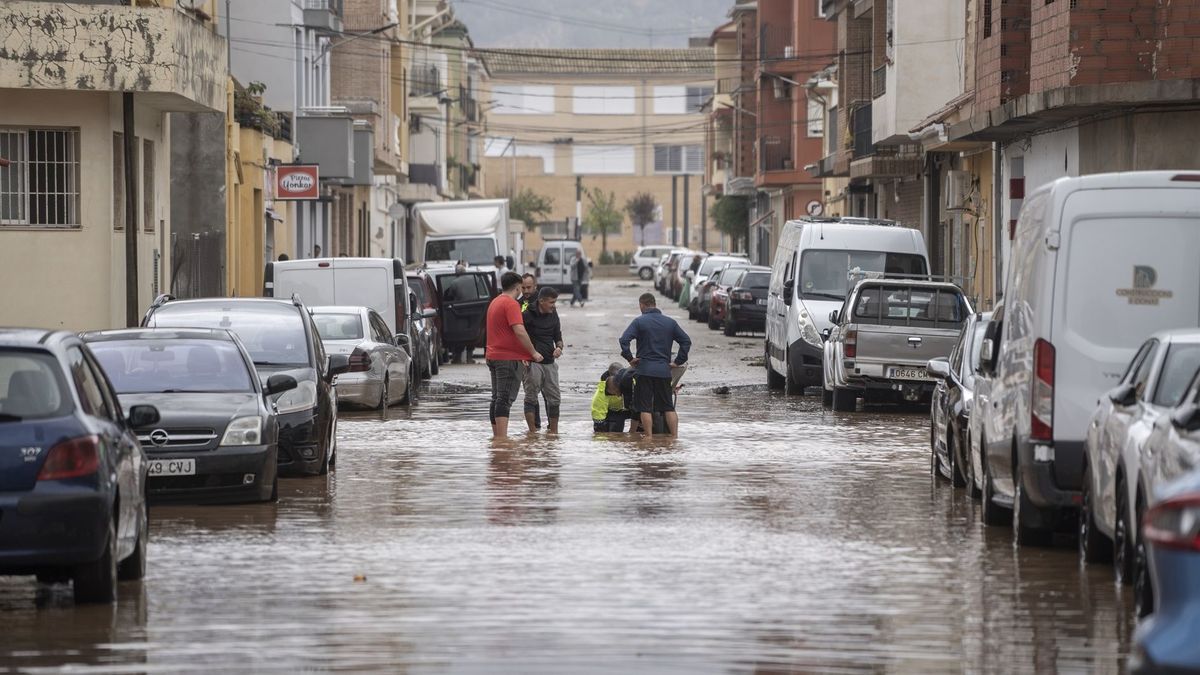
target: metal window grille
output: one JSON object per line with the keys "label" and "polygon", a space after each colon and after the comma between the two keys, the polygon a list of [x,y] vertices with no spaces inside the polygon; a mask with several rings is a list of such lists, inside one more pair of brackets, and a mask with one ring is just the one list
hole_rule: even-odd
{"label": "metal window grille", "polygon": [[154,141],[145,138],[142,149],[142,162],[143,178],[142,182],[143,210],[143,226],[144,232],[151,233],[155,231],[155,162]]}
{"label": "metal window grille", "polygon": [[9,166],[0,168],[0,226],[31,227],[79,227],[80,166],[79,129],[0,128],[0,155],[9,161]]}
{"label": "metal window grille", "polygon": [[113,226],[113,230],[123,230],[126,219],[124,158],[123,134],[115,131],[112,138],[112,174]]}

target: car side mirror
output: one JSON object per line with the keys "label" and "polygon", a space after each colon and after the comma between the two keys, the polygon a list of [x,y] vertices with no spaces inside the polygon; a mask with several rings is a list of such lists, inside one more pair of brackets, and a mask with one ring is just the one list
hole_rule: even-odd
{"label": "car side mirror", "polygon": [[402,348],[407,353],[411,354],[411,341],[409,336],[405,334],[395,334],[394,339],[395,345]]}
{"label": "car side mirror", "polygon": [[1108,397],[1113,404],[1123,407],[1127,407],[1133,405],[1137,399],[1137,391],[1133,384],[1126,383],[1118,386],[1108,392]]}
{"label": "car side mirror", "polygon": [[150,426],[156,424],[160,421],[160,414],[156,407],[149,405],[135,405],[130,408],[127,418],[129,426],[133,428],[140,428]]}
{"label": "car side mirror", "polygon": [[1200,406],[1192,404],[1181,407],[1171,417],[1171,422],[1177,429],[1187,432],[1192,432],[1200,430]]}
{"label": "car side mirror", "polygon": [[431,319],[436,318],[437,314],[437,310],[432,308],[425,308],[420,311],[420,317],[427,319]]}
{"label": "car side mirror", "polygon": [[839,310],[833,310],[829,315],[829,321],[834,324],[839,324],[840,314]]}
{"label": "car side mirror", "polygon": [[331,378],[338,375],[348,372],[350,367],[349,355],[343,354],[334,354],[328,356],[328,361],[327,376]]}
{"label": "car side mirror", "polygon": [[944,380],[950,378],[950,369],[948,360],[944,357],[930,360],[927,363],[927,373],[932,376]]}
{"label": "car side mirror", "polygon": [[987,374],[991,372],[994,348],[994,341],[990,338],[985,338],[982,342],[976,365],[977,371]]}
{"label": "car side mirror", "polygon": [[293,376],[282,373],[276,373],[269,377],[264,388],[264,396],[271,396],[298,388],[298,382]]}

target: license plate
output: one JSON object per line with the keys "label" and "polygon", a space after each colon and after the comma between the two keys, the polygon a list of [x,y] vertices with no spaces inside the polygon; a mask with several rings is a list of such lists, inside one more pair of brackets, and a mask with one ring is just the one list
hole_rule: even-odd
{"label": "license plate", "polygon": [[925,368],[901,367],[889,367],[887,373],[887,377],[891,379],[910,380],[925,380],[929,379]]}
{"label": "license plate", "polygon": [[767,305],[767,301],[765,298],[761,298],[756,300],[757,304],[763,306]]}
{"label": "license plate", "polygon": [[195,459],[161,459],[159,460],[149,460],[148,465],[148,475],[151,477],[164,476],[186,476],[195,475]]}

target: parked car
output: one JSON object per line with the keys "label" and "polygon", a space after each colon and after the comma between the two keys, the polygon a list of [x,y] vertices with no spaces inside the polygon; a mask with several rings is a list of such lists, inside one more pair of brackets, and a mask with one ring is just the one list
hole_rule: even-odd
{"label": "parked car", "polygon": [[337,405],[333,379],[348,370],[349,360],[347,355],[327,355],[308,310],[299,299],[227,298],[179,300],[166,295],[157,298],[143,319],[143,326],[151,328],[224,328],[235,333],[251,356],[262,385],[269,388],[272,375],[285,373],[297,381],[298,387],[269,398],[278,411],[278,464],[281,475],[323,475],[336,460]]}
{"label": "parked car", "polygon": [[976,482],[971,473],[968,438],[970,417],[974,401],[975,370],[983,332],[990,314],[973,314],[967,318],[954,349],[948,357],[939,357],[927,362],[927,373],[938,379],[931,400],[931,472],[952,481],[956,487],[967,487],[973,497]]}
{"label": "parked car", "polygon": [[[556,288],[560,293],[571,293],[573,289],[570,262],[578,256],[582,255],[586,258],[581,242],[574,240],[551,240],[544,243],[538,255],[536,271],[539,286]],[[588,298],[588,284],[584,283],[581,288],[584,299]]]}
{"label": "parked car", "polygon": [[654,276],[656,266],[663,255],[669,253],[674,247],[661,246],[641,246],[635,251],[629,264],[630,273],[636,275],[643,280],[651,280]]}
{"label": "parked car", "polygon": [[928,402],[932,396],[936,381],[926,371],[930,359],[949,355],[957,344],[959,335],[972,310],[961,290],[953,284],[942,282],[877,279],[860,281],[846,300],[842,309],[831,312],[823,356],[826,398],[836,411],[853,411],[860,395],[868,402]]}
{"label": "parked car", "polygon": [[376,311],[384,320],[393,335],[407,335],[414,348],[413,356],[420,376],[428,380],[433,374],[432,360],[415,346],[422,343],[420,321],[425,311],[414,303],[415,295],[409,287],[407,274],[400,260],[392,258],[315,258],[266,263],[264,297],[290,298],[297,295],[306,306],[365,306]]}
{"label": "parked car", "polygon": [[925,242],[919,230],[899,226],[891,221],[805,218],[787,222],[783,227],[773,259],[766,318],[765,361],[769,388],[800,394],[805,387],[823,386],[823,331],[833,326],[827,317],[842,305],[853,286],[849,277],[852,271],[885,273],[925,279],[929,273]]}
{"label": "parked car", "polygon": [[711,255],[706,258],[692,278],[692,294],[688,306],[689,318],[703,322],[708,322],[708,299],[706,293],[712,290],[708,280],[716,273],[731,267],[743,267],[750,266],[750,262],[744,257],[724,256]]}
{"label": "parked car", "polygon": [[702,297],[699,303],[699,309],[703,314],[710,330],[718,330],[721,326],[720,321],[724,314],[726,308],[730,283],[739,276],[746,267],[742,266],[734,267],[728,266],[712,274],[699,291]]}
{"label": "parked car", "polygon": [[349,371],[338,376],[336,383],[338,403],[382,410],[398,402],[411,405],[416,401],[416,375],[410,345],[404,335],[393,336],[377,312],[364,307],[336,306],[311,307],[313,319],[328,354],[345,354],[349,359]]}
{"label": "parked car", "polygon": [[145,497],[147,461],[132,428],[156,424],[160,415],[154,406],[135,405],[125,415],[108,380],[87,346],[74,334],[33,329],[0,329],[0,575],[35,575],[43,583],[73,580],[76,602],[112,602],[116,597],[118,580],[135,580],[144,577],[149,532]]}
{"label": "parked car", "polygon": [[[972,498],[981,499],[983,487],[983,471],[981,442],[982,436],[982,418],[990,409],[991,378],[988,372],[980,369],[979,363],[986,338],[991,324],[1002,319],[1004,311],[1004,304],[1002,299],[994,307],[992,312],[979,322],[978,328],[982,333],[974,349],[969,366],[973,371],[973,401],[972,408],[976,413],[969,416],[967,435],[965,442],[967,461],[968,493]],[[994,511],[1000,507],[981,504],[981,511],[990,508]]]}
{"label": "parked car", "polygon": [[[770,267],[750,267],[738,268],[729,284],[723,284],[720,300],[720,307],[715,314],[711,308],[709,314],[715,316],[725,335],[731,337],[742,331],[765,332],[767,299],[771,272]],[[710,328],[714,321],[710,318]]]}
{"label": "parked car", "polygon": [[1193,470],[1177,480],[1162,486],[1155,492],[1143,522],[1144,534],[1147,543],[1150,575],[1154,583],[1154,613],[1139,624],[1134,636],[1135,648],[1128,664],[1130,672],[1140,675],[1163,673],[1200,673],[1200,640],[1195,639],[1200,632],[1200,470]]}
{"label": "parked car", "polygon": [[155,405],[162,418],[152,425],[134,427],[148,460],[147,496],[153,501],[206,502],[276,501],[278,494],[278,421],[274,406],[267,404],[266,398],[297,388],[297,381],[289,374],[277,373],[261,384],[251,358],[236,336],[223,329],[127,329],[91,332],[83,335],[113,386],[124,409],[137,405]]}
{"label": "parked car", "polygon": [[439,374],[440,364],[445,362],[448,356],[443,343],[443,322],[436,282],[427,269],[423,267],[409,272],[408,277],[410,290],[416,297],[418,306],[422,308],[422,318],[426,321],[431,322],[432,343],[436,357],[433,361],[433,367],[432,374]]}
{"label": "parked car", "polygon": [[655,286],[658,291],[664,295],[669,295],[670,281],[679,260],[686,251],[682,249],[675,249],[665,256],[656,272]]}
{"label": "parked car", "polygon": [[1135,172],[1059,179],[1028,196],[1016,225],[1005,292],[1005,318],[992,321],[981,356],[981,368],[991,373],[990,407],[983,420],[985,516],[995,516],[997,508],[1012,511],[1012,525],[1017,543],[1047,542],[1052,530],[1077,527],[1088,422],[1098,398],[1119,382],[1127,364],[1147,335],[1170,328],[1200,325],[1200,210],[1200,181],[1174,172]]}
{"label": "parked car", "polygon": [[[735,267],[731,264],[726,264],[715,270],[705,279],[700,283],[695,285],[692,290],[694,300],[689,310],[690,318],[698,321],[708,323],[710,314],[712,293],[722,285],[725,272],[729,269],[731,277]],[[743,264],[739,263],[738,268],[748,266],[748,261]]]}
{"label": "parked car", "polygon": [[1136,584],[1138,592],[1135,596],[1139,617],[1150,611],[1153,600],[1139,527],[1149,495],[1141,476],[1142,460],[1147,451],[1147,441],[1158,418],[1169,413],[1180,403],[1192,378],[1200,367],[1200,329],[1180,329],[1156,333],[1139,349],[1118,386],[1102,397],[1087,430],[1082,487],[1082,506],[1079,517],[1079,548],[1082,561],[1089,562],[1113,561],[1117,581]]}

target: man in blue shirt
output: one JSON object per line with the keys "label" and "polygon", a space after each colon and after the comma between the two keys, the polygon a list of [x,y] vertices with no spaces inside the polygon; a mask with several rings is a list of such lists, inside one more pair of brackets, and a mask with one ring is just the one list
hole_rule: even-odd
{"label": "man in blue shirt", "polygon": [[[622,355],[636,370],[637,376],[634,388],[634,406],[641,418],[643,433],[651,433],[653,428],[652,421],[654,413],[662,412],[669,434],[673,436],[678,434],[678,418],[675,411],[671,381],[671,369],[683,366],[687,361],[691,340],[675,320],[665,315],[657,308],[654,294],[646,293],[639,297],[641,315],[632,322],[619,339]],[[679,349],[673,364],[671,360],[672,343],[678,343]],[[637,340],[637,357],[631,352],[630,343]]]}

